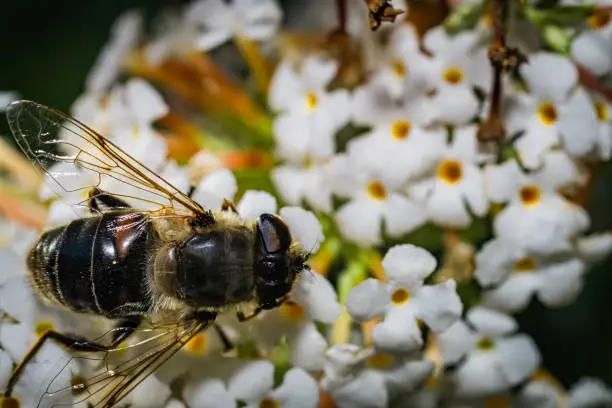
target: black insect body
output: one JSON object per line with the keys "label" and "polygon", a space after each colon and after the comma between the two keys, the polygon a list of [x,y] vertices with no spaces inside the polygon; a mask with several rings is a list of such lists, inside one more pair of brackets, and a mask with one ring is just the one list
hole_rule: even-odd
{"label": "black insect body", "polygon": [[[89,215],[43,233],[32,249],[27,260],[33,288],[43,299],[74,311],[104,316],[117,323],[106,342],[82,339],[52,331],[45,332],[15,370],[9,381],[4,397],[10,398],[24,368],[49,338],[79,353],[103,353],[102,369],[83,383],[53,392],[53,396],[85,388],[84,398],[94,407],[111,407],[169,358],[194,336],[213,322],[218,312],[234,308],[240,320],[250,319],[260,311],[277,307],[286,301],[296,277],[305,269],[306,252],[291,236],[288,226],[276,215],[263,214],[254,222],[247,222],[238,217],[232,203],[226,202],[221,211],[215,212],[205,209],[99,134],[66,115],[32,101],[17,101],[8,107],[7,116],[16,141],[35,166],[52,178],[61,197],[77,209],[85,207]],[[132,346],[129,360],[114,359],[112,365],[108,357],[142,325],[144,321],[149,326],[138,333],[150,336]],[[74,174],[88,175],[80,186]],[[52,396],[50,392],[42,396],[40,400]],[[247,315],[242,311],[248,308],[252,311]]]}

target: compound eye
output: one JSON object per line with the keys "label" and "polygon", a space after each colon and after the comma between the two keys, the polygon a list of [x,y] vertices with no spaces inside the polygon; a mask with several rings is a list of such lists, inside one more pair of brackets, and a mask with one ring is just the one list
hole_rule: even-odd
{"label": "compound eye", "polygon": [[266,252],[271,254],[274,253],[285,252],[288,250],[291,243],[291,235],[287,224],[277,216],[270,214],[261,214],[257,223],[258,232]]}

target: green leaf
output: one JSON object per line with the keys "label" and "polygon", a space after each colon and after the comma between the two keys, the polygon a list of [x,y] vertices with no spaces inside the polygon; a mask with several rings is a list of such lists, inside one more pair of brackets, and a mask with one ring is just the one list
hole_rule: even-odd
{"label": "green leaf", "polygon": [[550,48],[556,52],[564,54],[569,55],[572,40],[570,35],[562,28],[558,26],[552,25],[548,25],[543,27],[542,31],[542,35],[545,41]]}
{"label": "green leaf", "polygon": [[461,31],[473,29],[482,17],[488,6],[487,2],[483,2],[476,4],[464,4],[459,6],[446,18],[443,24],[446,30],[450,34],[455,34]]}
{"label": "green leaf", "polygon": [[585,4],[572,6],[556,7],[545,9],[536,8],[523,2],[522,12],[533,23],[538,26],[543,27],[550,25],[563,26],[569,26],[581,24],[595,12],[595,5]]}

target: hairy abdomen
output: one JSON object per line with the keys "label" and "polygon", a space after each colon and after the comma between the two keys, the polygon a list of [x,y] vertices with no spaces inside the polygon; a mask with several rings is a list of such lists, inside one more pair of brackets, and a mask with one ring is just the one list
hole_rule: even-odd
{"label": "hairy abdomen", "polygon": [[158,239],[150,220],[141,213],[112,212],[101,215],[75,220],[66,225],[48,231],[43,234],[30,252],[28,259],[28,266],[31,272],[33,284],[44,297],[78,312],[100,314],[113,319],[133,315],[144,315],[150,306],[150,297],[147,293],[147,284]]}

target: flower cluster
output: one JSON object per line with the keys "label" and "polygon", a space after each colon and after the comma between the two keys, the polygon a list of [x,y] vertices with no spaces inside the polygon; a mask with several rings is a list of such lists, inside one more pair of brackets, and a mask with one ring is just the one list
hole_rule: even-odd
{"label": "flower cluster", "polygon": [[[594,163],[612,158],[611,93],[605,84],[612,72],[612,10],[596,1],[562,1],[551,7],[530,2],[476,1],[455,2],[449,15],[427,31],[407,4],[374,1],[338,0],[339,19],[312,38],[289,33],[277,0],[196,0],[166,22],[155,35],[145,36],[141,14],[133,10],[121,16],[87,79],[84,93],[76,100],[70,112],[204,207],[218,212],[230,200],[243,220],[254,220],[263,213],[278,214],[290,228],[293,237],[310,256],[310,270],[298,277],[285,304],[241,322],[233,309],[222,311],[214,324],[192,337],[174,357],[143,381],[116,406],[181,408],[246,407],[559,407],[585,408],[612,404],[612,390],[600,380],[585,377],[567,391],[546,370],[535,341],[521,330],[512,314],[525,310],[534,298],[549,308],[561,308],[577,300],[591,267],[612,253],[612,232],[594,232],[585,205],[596,174]],[[111,328],[106,319],[78,314],[42,302],[31,289],[25,260],[38,232],[84,216],[82,189],[99,183],[98,173],[67,163],[56,165],[42,178],[25,170],[23,159],[10,150],[5,167],[14,173],[6,183],[23,197],[19,203],[0,185],[0,200],[9,197],[0,231],[0,390],[7,385],[13,369],[42,334],[51,329],[94,340]],[[139,329],[133,337],[100,360],[73,357],[69,351],[49,342],[29,364],[8,398],[0,399],[0,406],[86,406],[95,377],[105,363],[142,358],[138,353],[150,331]],[[303,15],[306,23],[320,24],[334,7],[319,4],[317,12]],[[103,180],[101,187],[121,192],[120,180]],[[57,191],[50,179],[59,177],[73,189]]]}

